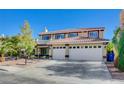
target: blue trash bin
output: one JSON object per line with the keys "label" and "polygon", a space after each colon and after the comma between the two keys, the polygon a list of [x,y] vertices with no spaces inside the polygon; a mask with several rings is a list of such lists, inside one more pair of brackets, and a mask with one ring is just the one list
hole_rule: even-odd
{"label": "blue trash bin", "polygon": [[107,53],[107,61],[110,61],[109,57],[109,53]]}
{"label": "blue trash bin", "polygon": [[108,53],[107,54],[107,61],[112,62],[114,61],[114,52],[113,51]]}

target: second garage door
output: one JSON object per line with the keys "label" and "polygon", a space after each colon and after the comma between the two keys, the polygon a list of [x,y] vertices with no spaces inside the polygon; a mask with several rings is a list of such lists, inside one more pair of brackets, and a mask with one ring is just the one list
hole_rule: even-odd
{"label": "second garage door", "polygon": [[103,56],[102,58],[102,47],[100,46],[82,46],[84,47],[78,46],[73,46],[69,48],[69,59],[72,60],[102,60]]}

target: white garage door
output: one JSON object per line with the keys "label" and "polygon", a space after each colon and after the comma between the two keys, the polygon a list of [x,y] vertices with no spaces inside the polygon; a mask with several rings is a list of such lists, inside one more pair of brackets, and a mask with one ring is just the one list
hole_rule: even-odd
{"label": "white garage door", "polygon": [[74,46],[72,47],[70,47],[69,50],[69,59],[72,60],[102,60],[102,47],[100,46],[82,46],[84,47],[79,46],[81,47],[77,46],[76,47]]}
{"label": "white garage door", "polygon": [[54,47],[53,50],[53,59],[59,59],[61,60],[65,59],[65,47]]}

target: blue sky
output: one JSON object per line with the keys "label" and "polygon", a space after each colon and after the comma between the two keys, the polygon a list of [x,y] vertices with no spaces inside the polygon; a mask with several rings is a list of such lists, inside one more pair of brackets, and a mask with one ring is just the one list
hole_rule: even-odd
{"label": "blue sky", "polygon": [[116,9],[110,10],[106,9],[108,10],[92,9],[86,10],[88,9],[82,9],[78,10],[74,9],[68,10],[70,9],[62,10],[64,9],[59,10],[55,9],[47,10],[43,9],[35,10],[1,10],[0,8],[0,34],[11,35],[15,35],[19,33],[20,33],[20,29],[24,22],[24,20],[28,20],[31,26],[33,33],[33,37],[36,38],[37,38],[39,33],[44,30],[45,25],[48,29],[50,31],[65,29],[79,28],[90,27],[105,27],[106,29],[104,36],[107,39],[111,39],[113,36],[113,30],[114,32],[116,28],[119,27],[120,21],[119,15],[121,10]]}

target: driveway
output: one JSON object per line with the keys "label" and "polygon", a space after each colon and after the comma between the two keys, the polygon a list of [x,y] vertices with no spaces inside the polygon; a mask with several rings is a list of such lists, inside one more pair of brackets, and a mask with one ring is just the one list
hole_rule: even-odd
{"label": "driveway", "polygon": [[108,69],[107,69],[105,64],[101,62],[73,62],[75,61],[71,62],[67,61],[69,62],[60,61],[63,63],[57,63],[54,65],[44,67],[48,70],[53,71],[54,71],[54,73],[50,75],[62,76],[71,77],[76,77],[82,79],[102,79],[104,80],[111,79],[110,73],[108,71]]}
{"label": "driveway", "polygon": [[74,83],[81,84],[79,83],[84,84],[101,83],[124,83],[124,81],[117,80],[113,80],[106,66],[103,62],[84,61],[85,62],[70,61],[66,61],[48,60],[39,60],[41,61],[34,63],[36,64],[26,65],[27,66],[23,65],[5,66],[0,66],[0,83],[23,83],[30,84],[28,83],[35,84],[33,83],[40,84],[56,84],[54,83],[61,84],[76,84]]}

